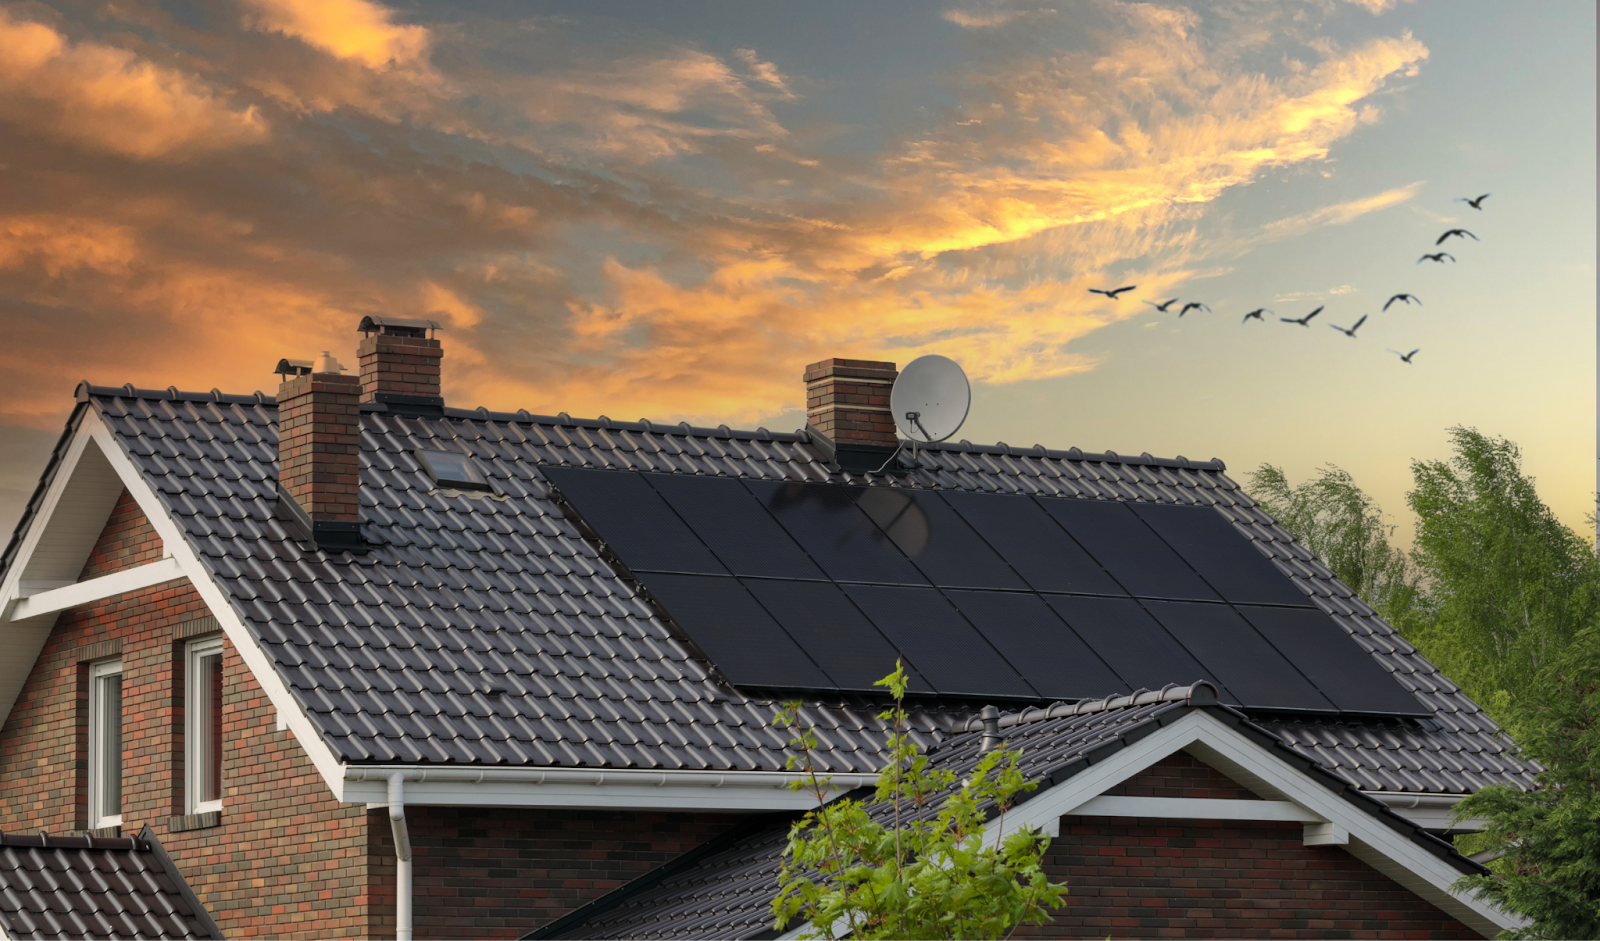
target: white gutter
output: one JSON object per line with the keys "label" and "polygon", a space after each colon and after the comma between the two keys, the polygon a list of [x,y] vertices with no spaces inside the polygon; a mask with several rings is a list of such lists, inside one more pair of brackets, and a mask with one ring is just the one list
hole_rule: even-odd
{"label": "white gutter", "polygon": [[394,840],[397,863],[396,907],[397,929],[397,941],[411,941],[413,936],[412,925],[413,898],[412,853],[408,835],[405,814],[403,775],[397,771],[387,778],[388,809]]}
{"label": "white gutter", "polygon": [[[390,782],[397,774],[406,784],[406,799],[411,805],[501,807],[601,807],[625,809],[750,811],[812,809],[817,799],[807,790],[791,790],[793,782],[810,780],[808,775],[788,772],[710,772],[669,770],[471,767],[387,766],[345,767],[342,800],[381,805],[388,800]],[[859,787],[876,785],[878,774],[846,773],[822,776],[831,781],[828,798]]]}
{"label": "white gutter", "polygon": [[1382,801],[1397,813],[1427,830],[1450,830],[1456,832],[1470,832],[1481,830],[1486,824],[1486,820],[1474,818],[1455,823],[1451,820],[1454,807],[1466,795],[1366,790],[1364,794]]}

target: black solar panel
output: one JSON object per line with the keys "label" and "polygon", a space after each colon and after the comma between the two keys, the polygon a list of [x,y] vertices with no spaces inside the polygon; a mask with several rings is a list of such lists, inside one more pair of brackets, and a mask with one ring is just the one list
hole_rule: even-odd
{"label": "black solar panel", "polygon": [[915,668],[942,694],[1039,698],[1039,696],[936,589],[924,588],[845,585],[845,591]]}
{"label": "black solar panel", "polygon": [[1429,711],[1328,615],[1317,609],[1270,608],[1241,606],[1239,610],[1261,634],[1291,661],[1296,664],[1333,704],[1343,711],[1399,715],[1429,715]]}
{"label": "black solar panel", "polygon": [[1052,610],[1039,596],[1030,592],[970,591],[948,591],[944,593],[988,641],[1019,670],[1030,685],[1046,698],[1069,700],[1103,697],[1114,692],[1129,692],[1129,688]]}
{"label": "black solar panel", "polygon": [[891,539],[934,585],[977,588],[1026,589],[1027,585],[983,539],[934,492],[892,488],[864,488],[857,491],[858,505]]}
{"label": "black solar panel", "polygon": [[727,568],[733,574],[777,578],[826,579],[826,575],[816,566],[738,479],[668,474],[645,474],[645,478],[670,504]]}
{"label": "black solar panel", "polygon": [[1246,706],[1277,709],[1333,711],[1334,707],[1305,677],[1232,608],[1227,605],[1153,601],[1144,603],[1152,615]]}
{"label": "black solar panel", "polygon": [[1130,507],[1226,600],[1237,603],[1312,606],[1309,597],[1299,590],[1215,508],[1166,504],[1136,503]]}
{"label": "black solar panel", "polygon": [[745,480],[745,485],[832,579],[843,582],[856,581],[889,584],[929,584],[884,533],[856,504],[859,489],[833,485],[753,480]]}
{"label": "black solar panel", "polygon": [[[842,689],[873,691],[875,682],[893,671],[898,654],[895,648],[860,611],[838,586],[830,582],[753,579],[741,579],[746,587],[812,658]],[[908,661],[906,668],[912,690],[930,693],[932,689]]]}
{"label": "black solar panel", "polygon": [[1105,572],[1035,501],[1024,495],[944,492],[941,497],[1035,589],[1040,591],[1112,595],[1127,595]]}
{"label": "black solar panel", "polygon": [[1036,500],[1134,597],[1191,600],[1217,600],[1217,594],[1125,504],[1120,502],[1041,497]]}
{"label": "black solar panel", "polygon": [[639,577],[643,586],[660,602],[664,609],[735,685],[784,688],[838,689],[838,684],[826,676],[738,581],[730,577],[648,573]]}
{"label": "black solar panel", "polygon": [[[1205,678],[1221,686],[1220,679],[1203,667],[1136,601],[1129,599],[1099,598],[1077,596],[1047,595],[1044,599],[1072,628],[1122,679],[1129,688],[1159,689],[1169,684],[1185,685]],[[1223,701],[1238,702],[1223,688]]]}
{"label": "black solar panel", "polygon": [[544,466],[541,471],[631,570],[718,574],[728,573],[695,534],[638,473]]}
{"label": "black solar panel", "polygon": [[903,656],[914,691],[981,698],[1078,699],[1207,679],[1218,685],[1226,702],[1267,709],[1422,715],[1423,707],[1213,508],[621,471],[546,466],[541,471],[673,619],[738,686],[867,691]]}

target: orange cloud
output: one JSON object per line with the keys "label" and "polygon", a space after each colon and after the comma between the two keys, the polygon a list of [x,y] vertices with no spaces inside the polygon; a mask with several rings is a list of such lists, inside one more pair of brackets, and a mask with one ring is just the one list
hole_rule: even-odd
{"label": "orange cloud", "polygon": [[56,139],[140,159],[167,157],[186,158],[200,152],[257,142],[267,137],[267,126],[254,108],[233,109],[222,95],[196,77],[151,63],[126,50],[92,42],[71,43],[55,29],[40,23],[16,19],[0,8],[0,119]]}
{"label": "orange cloud", "polygon": [[423,64],[430,45],[430,32],[423,26],[400,26],[393,23],[394,12],[381,5],[363,0],[242,0],[250,13],[246,21],[252,28],[288,35],[341,59],[357,61],[371,69],[380,70]]}

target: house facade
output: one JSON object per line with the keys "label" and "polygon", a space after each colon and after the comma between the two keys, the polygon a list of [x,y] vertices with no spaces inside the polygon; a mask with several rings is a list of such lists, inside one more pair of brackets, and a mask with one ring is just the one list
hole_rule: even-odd
{"label": "house facade", "polygon": [[[899,454],[886,404],[894,364],[832,359],[806,369],[810,427],[789,434],[447,408],[438,391],[441,344],[424,323],[367,319],[355,377],[285,360],[277,397],[79,386],[74,412],[1,563],[0,830],[110,837],[148,827],[226,937],[766,936],[777,835],[809,799],[788,789],[786,734],[770,725],[778,701],[800,697],[837,795],[873,783],[885,737],[870,684],[901,652],[922,683],[910,701],[919,741],[946,762],[974,761],[984,705],[998,705],[1001,736],[1022,746],[1041,787],[1007,822],[1055,832],[1050,867],[1073,886],[1067,905],[1036,936],[1489,936],[1511,920],[1448,888],[1476,866],[1439,838],[1455,800],[1492,782],[1532,783],[1487,716],[1248,499],[1220,462],[946,443]],[[893,618],[907,601],[935,602],[940,642],[896,634]],[[843,517],[793,515],[838,505],[851,517],[862,555],[819,530]],[[1190,523],[1232,534],[1184,548]],[[1267,659],[1233,661],[1221,630]],[[1001,602],[1031,606],[1025,619],[991,616]],[[968,542],[935,556],[957,528]]]}

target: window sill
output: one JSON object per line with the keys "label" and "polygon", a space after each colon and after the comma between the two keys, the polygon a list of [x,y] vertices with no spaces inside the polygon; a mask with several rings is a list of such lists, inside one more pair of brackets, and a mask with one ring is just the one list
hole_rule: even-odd
{"label": "window sill", "polygon": [[85,829],[81,831],[77,831],[74,835],[79,835],[98,838],[105,837],[121,837],[121,825],[109,825],[102,827]]}
{"label": "window sill", "polygon": [[168,832],[183,832],[204,829],[219,826],[221,813],[219,809],[205,812],[168,818],[167,827]]}

